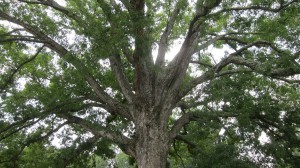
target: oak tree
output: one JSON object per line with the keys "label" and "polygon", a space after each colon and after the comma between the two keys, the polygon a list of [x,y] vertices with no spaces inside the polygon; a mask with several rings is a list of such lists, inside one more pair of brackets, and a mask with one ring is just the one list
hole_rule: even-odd
{"label": "oak tree", "polygon": [[[75,161],[77,157],[93,153],[104,155],[112,155],[112,146],[116,146],[135,160],[138,167],[145,168],[167,167],[167,157],[176,151],[170,146],[180,143],[187,144],[187,151],[194,152],[209,147],[208,142],[215,143],[221,138],[223,144],[232,145],[232,148],[216,148],[215,153],[219,151],[234,151],[244,149],[243,154],[249,155],[250,147],[262,153],[261,157],[270,158],[272,163],[282,165],[288,164],[292,166],[300,162],[297,152],[300,143],[299,134],[299,96],[298,79],[300,72],[299,58],[300,34],[300,5],[298,0],[165,0],[68,0],[64,1],[52,0],[0,0],[0,52],[1,72],[0,91],[1,95],[0,144],[1,151],[13,153],[0,162],[5,163],[12,161],[23,152],[26,147],[41,141],[47,143],[56,138],[61,139],[66,149],[62,165],[66,166]],[[258,140],[263,133],[269,140],[264,145]],[[219,48],[218,58],[212,52]],[[198,153],[199,158],[206,156]],[[166,59],[169,54],[173,59]]]}

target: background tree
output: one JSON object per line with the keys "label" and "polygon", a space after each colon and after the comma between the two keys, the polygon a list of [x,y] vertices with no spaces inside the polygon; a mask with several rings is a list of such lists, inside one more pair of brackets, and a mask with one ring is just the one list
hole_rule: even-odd
{"label": "background tree", "polygon": [[[184,152],[182,142],[196,149],[206,148],[203,155],[197,153],[197,158],[218,155],[222,162],[227,160],[229,164],[251,165],[249,159],[244,159],[238,155],[252,156],[253,165],[257,162],[293,166],[299,164],[299,92],[297,76],[300,72],[299,59],[299,0],[237,0],[199,0],[195,1],[181,0],[170,1],[138,0],[70,0],[65,2],[50,0],[25,0],[13,1],[1,0],[0,7],[1,81],[0,85],[1,101],[1,128],[0,132],[1,152],[11,152],[13,156],[30,153],[36,142],[45,142],[40,147],[46,147],[55,136],[61,139],[63,147],[59,152],[63,161],[61,166],[65,167],[90,156],[91,153],[106,156],[113,156],[112,144],[116,145],[125,153],[134,158],[138,166],[143,168],[166,167],[168,154],[174,152],[170,147],[179,143],[180,151]],[[179,50],[170,62],[166,60],[166,54],[179,41]],[[210,52],[212,47],[223,48],[222,59],[216,59]],[[270,140],[265,144],[260,143],[259,138],[264,132]],[[200,167],[206,165],[203,159],[195,160],[190,163]],[[227,150],[229,159],[220,155]],[[251,152],[262,153],[258,159]],[[11,157],[0,161],[4,164]],[[7,141],[15,136],[14,141]],[[224,134],[218,134],[222,129]],[[209,142],[213,144],[204,145]]]}

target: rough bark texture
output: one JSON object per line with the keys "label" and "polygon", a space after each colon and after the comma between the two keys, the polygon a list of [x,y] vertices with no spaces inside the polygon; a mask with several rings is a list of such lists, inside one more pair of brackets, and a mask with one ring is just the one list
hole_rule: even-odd
{"label": "rough bark texture", "polygon": [[135,142],[135,157],[137,164],[139,168],[165,168],[167,163],[167,157],[169,149],[169,141],[170,143],[169,135],[165,133],[168,132],[166,122],[160,122],[161,117],[157,111],[153,111],[153,108],[143,106],[142,108],[135,108],[140,110],[135,112],[138,113],[135,122],[136,129]]}
{"label": "rough bark texture", "polygon": [[168,138],[163,130],[165,128],[162,128],[156,125],[144,124],[139,128],[138,129],[137,134],[138,138],[136,144],[136,156],[135,158],[137,162],[138,167],[141,168],[165,168],[167,163],[167,157],[169,149],[169,142]]}

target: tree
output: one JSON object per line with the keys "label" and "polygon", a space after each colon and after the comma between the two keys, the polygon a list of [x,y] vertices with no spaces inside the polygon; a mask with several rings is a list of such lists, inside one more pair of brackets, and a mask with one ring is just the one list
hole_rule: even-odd
{"label": "tree", "polygon": [[[232,157],[236,157],[235,151],[250,148],[262,152],[264,157],[270,157],[273,163],[293,166],[300,162],[295,152],[299,145],[299,92],[297,76],[300,72],[299,59],[299,24],[299,0],[237,0],[199,0],[195,1],[179,0],[172,1],[136,0],[70,0],[65,2],[52,0],[2,0],[0,7],[1,81],[0,85],[1,101],[1,125],[0,138],[3,149],[8,149],[3,141],[20,132],[25,138],[15,140],[13,145],[27,146],[38,141],[48,141],[56,135],[62,137],[67,154],[65,160],[66,165],[75,161],[77,157],[94,153],[111,155],[111,145],[116,145],[125,153],[134,158],[138,166],[142,168],[166,167],[171,145],[179,141],[190,145],[201,145],[198,139],[211,134],[220,139],[219,131],[224,128],[223,143],[231,145]],[[180,40],[180,48],[171,61],[166,60],[166,53]],[[224,52],[222,59],[216,59],[210,52],[212,48],[222,48]],[[258,139],[262,132],[266,133],[270,140],[267,144],[261,144]],[[205,130],[202,136],[193,136],[195,130]],[[220,146],[220,152],[225,150]]]}

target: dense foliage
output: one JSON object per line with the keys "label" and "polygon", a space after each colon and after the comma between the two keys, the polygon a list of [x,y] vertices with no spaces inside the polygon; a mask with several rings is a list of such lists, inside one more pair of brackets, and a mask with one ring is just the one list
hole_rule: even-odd
{"label": "dense foliage", "polygon": [[176,167],[296,167],[300,164],[300,137],[299,133],[300,119],[300,91],[299,87],[300,61],[300,0],[105,0],[0,0],[0,151],[0,167],[132,167],[136,165],[141,168]]}

